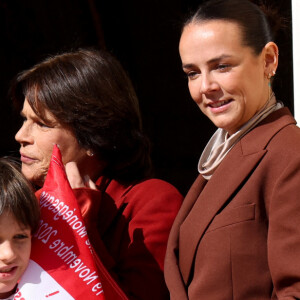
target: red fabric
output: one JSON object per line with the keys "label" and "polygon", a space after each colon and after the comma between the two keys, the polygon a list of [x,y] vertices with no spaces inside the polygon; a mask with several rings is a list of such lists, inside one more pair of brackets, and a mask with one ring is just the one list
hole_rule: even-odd
{"label": "red fabric", "polygon": [[166,182],[158,179],[149,179],[133,185],[124,186],[116,181],[100,177],[97,181],[98,191],[86,188],[73,189],[81,210],[88,233],[89,239],[97,254],[95,259],[100,275],[106,300],[130,299],[147,300],[170,299],[163,277],[163,267],[168,235],[174,219],[181,205],[183,197],[173,186]]}
{"label": "red fabric", "polygon": [[31,261],[27,270],[22,279],[25,283],[22,290],[22,284],[19,284],[20,292],[24,296],[26,291],[29,295],[29,299],[41,299],[45,297],[55,296],[55,299],[77,299],[75,300],[97,299],[104,300],[103,290],[88,238],[82,216],[77,202],[66,176],[59,149],[55,145],[54,148],[49,169],[45,183],[39,194],[39,198],[41,211],[41,218],[40,225],[32,240]]}
{"label": "red fabric", "polygon": [[143,181],[134,185],[124,186],[114,180],[109,181],[101,176],[97,182],[99,191],[84,188],[76,189],[74,191],[87,227],[89,238],[98,255],[97,264],[100,271],[101,279],[107,300],[127,299],[152,300],[169,299],[169,295],[163,279],[163,267],[167,241],[170,229],[174,219],[182,203],[182,196],[173,186],[161,180],[153,179]]}

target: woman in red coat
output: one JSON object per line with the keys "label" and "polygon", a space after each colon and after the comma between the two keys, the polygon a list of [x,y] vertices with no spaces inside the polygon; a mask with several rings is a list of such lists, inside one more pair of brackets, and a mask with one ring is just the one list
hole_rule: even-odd
{"label": "woman in red coat", "polygon": [[59,145],[68,178],[77,198],[88,232],[89,239],[97,253],[96,262],[98,266],[106,300],[129,299],[167,299],[168,295],[163,276],[163,264],[169,230],[181,204],[182,196],[173,186],[161,180],[151,178],[148,139],[143,135],[137,97],[129,79],[119,63],[113,56],[103,51],[81,49],[51,57],[18,75],[12,84],[11,93],[14,102],[20,105],[21,115],[25,121],[16,135],[16,139],[20,144],[20,151],[23,173],[37,188],[42,187],[47,173],[54,143]]}
{"label": "woman in red coat", "polygon": [[[290,112],[274,95],[271,84],[278,65],[278,47],[273,41],[273,32],[264,14],[260,8],[248,0],[209,0],[204,2],[185,24],[181,36],[179,48],[183,69],[187,76],[190,94],[201,110],[218,128],[201,155],[198,167],[200,174],[187,195],[175,221],[170,234],[165,263],[165,276],[172,300],[231,300],[300,299],[300,130]],[[276,24],[280,18],[275,18],[272,24]]]}

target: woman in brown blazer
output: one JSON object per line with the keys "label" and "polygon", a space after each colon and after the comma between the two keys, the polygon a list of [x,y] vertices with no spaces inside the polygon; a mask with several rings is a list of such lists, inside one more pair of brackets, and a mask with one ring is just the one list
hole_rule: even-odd
{"label": "woman in brown blazer", "polygon": [[201,110],[218,128],[201,155],[198,168],[200,174],[187,195],[171,230],[165,262],[165,278],[172,300],[190,300],[265,299],[300,299],[300,130],[290,112],[281,102],[277,101],[271,87],[271,82],[278,65],[278,47],[273,41],[272,31],[265,15],[259,7],[247,0],[212,0],[205,2],[191,18],[184,24],[179,47],[183,70],[187,75],[190,94]]}

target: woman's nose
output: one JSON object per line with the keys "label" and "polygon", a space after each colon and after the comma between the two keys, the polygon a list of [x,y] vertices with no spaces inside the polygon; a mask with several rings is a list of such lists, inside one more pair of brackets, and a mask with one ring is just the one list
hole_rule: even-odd
{"label": "woman's nose", "polygon": [[0,245],[0,260],[6,263],[10,263],[11,262],[16,258],[16,254],[13,247],[12,243],[9,241],[3,241]]}
{"label": "woman's nose", "polygon": [[212,74],[208,73],[203,73],[202,76],[201,85],[200,90],[201,88],[201,94],[208,94],[215,91],[219,89],[219,86],[217,82],[214,78]]}
{"label": "woman's nose", "polygon": [[15,139],[16,141],[21,144],[25,144],[27,143],[29,144],[33,142],[33,137],[32,137],[29,125],[26,125],[28,124],[24,122],[23,124],[17,133],[16,132]]}

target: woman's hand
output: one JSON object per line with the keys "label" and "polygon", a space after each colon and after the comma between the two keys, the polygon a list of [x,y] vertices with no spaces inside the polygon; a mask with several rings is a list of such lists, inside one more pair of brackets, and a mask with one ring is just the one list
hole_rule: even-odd
{"label": "woman's hand", "polygon": [[68,180],[72,188],[72,189],[85,187],[89,188],[94,189],[96,190],[97,188],[95,184],[90,178],[87,174],[82,177],[77,166],[77,163],[75,162],[69,162],[65,165],[65,169]]}

